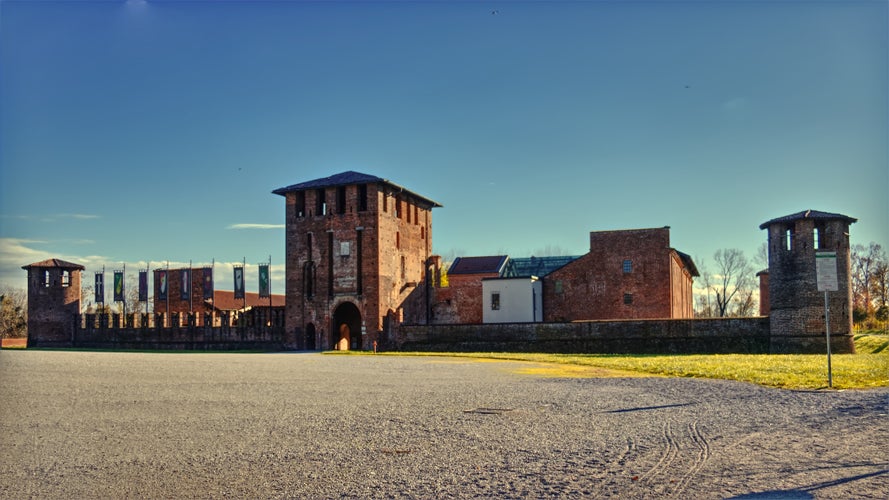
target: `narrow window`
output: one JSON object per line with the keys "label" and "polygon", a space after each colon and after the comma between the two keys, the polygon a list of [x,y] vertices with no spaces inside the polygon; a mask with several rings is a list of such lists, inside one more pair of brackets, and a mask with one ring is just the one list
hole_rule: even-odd
{"label": "narrow window", "polygon": [[401,259],[401,279],[404,280],[406,279],[406,261],[404,256],[402,256]]}
{"label": "narrow window", "polygon": [[306,298],[309,299],[313,298],[314,292],[314,279],[315,281],[314,267],[312,262],[305,262],[303,269],[304,293]]}
{"label": "narrow window", "polygon": [[632,304],[633,300],[633,295],[630,293],[624,293],[624,298],[623,296],[624,304],[628,305]]}
{"label": "narrow window", "polygon": [[50,275],[50,271],[48,270],[44,270],[43,273],[43,286],[46,287],[50,287],[51,281]]}
{"label": "narrow window", "polygon": [[500,293],[498,292],[493,292],[491,295],[491,309],[494,310],[500,310]]}
{"label": "narrow window", "polygon": [[295,194],[295,211],[294,215],[300,218],[305,216],[305,191],[300,191]]}
{"label": "narrow window", "polygon": [[424,240],[425,240],[425,227],[421,226],[421,239]]}
{"label": "narrow window", "polygon": [[793,231],[792,226],[791,228],[787,228],[785,232],[785,249],[787,250],[791,250],[792,248]]}
{"label": "narrow window", "polygon": [[414,224],[417,225],[418,225],[420,221],[419,212],[418,206],[414,206]]}
{"label": "narrow window", "polygon": [[342,214],[346,214],[346,186],[338,186],[337,189],[337,213]]}
{"label": "narrow window", "polygon": [[412,212],[410,203],[407,201],[405,201],[407,222],[408,223],[410,224],[412,220]]}
{"label": "narrow window", "polygon": [[628,259],[627,259],[623,261],[622,269],[623,267],[623,273],[627,274],[632,272],[632,261]]}
{"label": "narrow window", "polygon": [[66,270],[62,270],[61,281],[61,286],[64,287],[69,287],[70,285],[70,271]]}
{"label": "narrow window", "polygon": [[326,215],[327,206],[325,196],[325,189],[315,189],[315,209],[316,215]]}
{"label": "narrow window", "polygon": [[400,249],[401,248],[400,243],[400,232],[396,232],[396,249]]}
{"label": "narrow window", "polygon": [[814,249],[816,250],[820,249],[820,239],[819,228],[815,227],[813,233],[814,245]]}
{"label": "narrow window", "polygon": [[383,212],[386,213],[388,212],[388,193],[384,192],[382,193],[383,201]]}
{"label": "narrow window", "polygon": [[368,192],[366,183],[359,186],[359,211],[367,211],[368,207]]}
{"label": "narrow window", "polygon": [[395,206],[396,218],[401,219],[403,218],[402,209],[402,201],[400,198],[396,197],[395,202]]}
{"label": "narrow window", "polygon": [[327,275],[328,285],[328,297],[332,298],[334,295],[334,272],[333,268],[334,264],[334,258],[333,254],[334,250],[334,235],[332,231],[327,233],[328,237],[328,256],[327,263],[328,271]]}
{"label": "narrow window", "polygon": [[307,255],[306,253],[307,259],[308,261],[312,261],[313,248],[313,237],[312,233],[307,233],[306,243],[307,251]]}
{"label": "narrow window", "polygon": [[362,241],[363,233],[363,229],[358,229],[356,232],[356,291],[359,296],[363,293],[363,272],[362,274],[363,258],[362,251],[363,245]]}

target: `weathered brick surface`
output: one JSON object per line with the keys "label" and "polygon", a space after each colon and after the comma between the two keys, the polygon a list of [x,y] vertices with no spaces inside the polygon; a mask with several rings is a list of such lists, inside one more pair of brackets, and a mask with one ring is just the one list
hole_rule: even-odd
{"label": "weathered brick surface", "polygon": [[28,269],[28,347],[70,347],[74,329],[74,317],[81,312],[81,277],[82,273],[80,269],[67,269],[56,267],[36,267]]}
{"label": "weathered brick surface", "polygon": [[[286,346],[296,349],[371,348],[373,342],[386,342],[385,331],[389,324],[403,320],[426,321],[429,314],[427,295],[427,261],[431,253],[432,205],[387,183],[369,183],[361,185],[334,186],[286,193]],[[343,335],[350,336],[341,344]],[[340,328],[345,322],[349,330]]]}
{"label": "weathered brick surface", "polygon": [[769,318],[723,318],[711,319],[598,321],[561,323],[536,323],[453,325],[401,325],[398,332],[398,348],[407,351],[417,350],[430,351],[459,351],[599,353],[643,353],[662,354],[685,353],[768,353],[770,348]]}
{"label": "weathered brick surface", "polygon": [[[692,316],[691,277],[681,264],[675,251],[670,248],[669,227],[654,229],[592,232],[590,236],[590,252],[544,278],[544,321],[675,318]],[[625,260],[629,262],[629,273],[624,266]]]}
{"label": "weathered brick surface", "polygon": [[[840,290],[828,292],[830,316],[831,345],[836,352],[855,352],[851,337],[852,330],[850,265],[849,222],[843,219],[829,220],[817,220],[801,216],[795,219],[783,219],[768,226],[769,273],[768,278],[768,296],[774,352],[824,352],[826,348],[826,331],[824,293],[817,290],[816,251],[835,251],[837,256],[837,278]],[[817,227],[819,235],[818,249],[815,248],[815,231]],[[788,229],[791,235],[788,249]]]}

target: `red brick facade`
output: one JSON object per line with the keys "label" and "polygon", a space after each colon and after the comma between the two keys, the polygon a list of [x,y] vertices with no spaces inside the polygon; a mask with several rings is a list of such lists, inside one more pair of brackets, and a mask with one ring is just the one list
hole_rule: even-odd
{"label": "red brick facade", "polygon": [[50,259],[22,267],[28,272],[28,347],[71,347],[74,329],[74,318],[81,313],[81,276],[84,266],[57,259]]}
{"label": "red brick facade", "polygon": [[690,259],[670,247],[669,228],[591,232],[590,237],[590,252],[547,276],[544,280],[544,321],[693,318],[692,279],[697,273]]}
{"label": "red brick facade", "polygon": [[286,198],[286,304],[287,346],[296,349],[352,349],[371,348],[374,342],[384,342],[389,321],[425,322],[429,316],[427,268],[431,254],[432,208],[441,205],[381,178],[353,172],[347,172],[327,178],[294,185],[273,192]]}

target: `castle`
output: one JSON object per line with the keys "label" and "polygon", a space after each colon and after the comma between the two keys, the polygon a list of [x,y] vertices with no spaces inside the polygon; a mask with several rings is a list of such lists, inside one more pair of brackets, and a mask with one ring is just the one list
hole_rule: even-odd
{"label": "castle", "polygon": [[[285,198],[286,281],[283,320],[265,321],[279,328],[265,340],[289,350],[367,349],[398,346],[411,325],[423,326],[426,338],[435,327],[457,324],[545,324],[590,321],[636,320],[665,322],[662,331],[679,331],[679,321],[690,331],[711,327],[692,319],[692,281],[698,274],[692,258],[670,246],[669,227],[590,233],[590,252],[582,256],[558,259],[546,271],[542,261],[516,259],[512,266],[508,256],[458,258],[449,273],[441,267],[441,258],[432,254],[432,211],[441,204],[383,178],[356,172],[344,173],[283,187],[272,192]],[[830,296],[832,346],[834,352],[852,352],[848,226],[857,219],[838,214],[808,211],[771,220],[759,226],[769,231],[769,267],[766,299],[770,305],[768,331],[762,332],[761,321],[745,326],[770,342],[755,349],[770,352],[823,352],[825,324],[822,297],[815,289],[815,252],[829,249],[836,252],[840,289]],[[74,319],[80,312],[80,265],[51,259],[23,267],[29,272],[29,345],[75,345],[83,328],[96,343],[113,332],[98,331]],[[192,346],[214,337],[211,328],[190,320],[186,325]],[[165,329],[164,334],[181,339],[186,335]],[[149,338],[152,332],[142,331],[139,338]]]}

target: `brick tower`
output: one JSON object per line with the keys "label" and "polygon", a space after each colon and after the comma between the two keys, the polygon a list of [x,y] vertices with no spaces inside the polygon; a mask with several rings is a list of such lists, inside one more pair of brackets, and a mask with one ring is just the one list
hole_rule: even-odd
{"label": "brick tower", "polygon": [[81,272],[85,270],[83,266],[57,259],[49,259],[22,267],[28,272],[28,347],[73,347],[74,322],[81,309]]}
{"label": "brick tower", "polygon": [[816,263],[816,252],[836,252],[838,290],[829,293],[831,348],[834,353],[854,353],[852,333],[849,226],[858,219],[839,214],[808,210],[768,221],[760,225],[760,229],[768,229],[768,295],[772,353],[826,353],[826,327],[824,315],[824,292],[817,290]]}
{"label": "brick tower", "polygon": [[390,322],[426,323],[430,312],[429,296],[432,237],[432,209],[441,205],[389,181],[375,176],[350,171],[324,178],[300,183],[272,191],[286,198],[286,344],[288,348],[304,350],[349,349],[371,349],[376,341],[382,347],[387,341]]}

